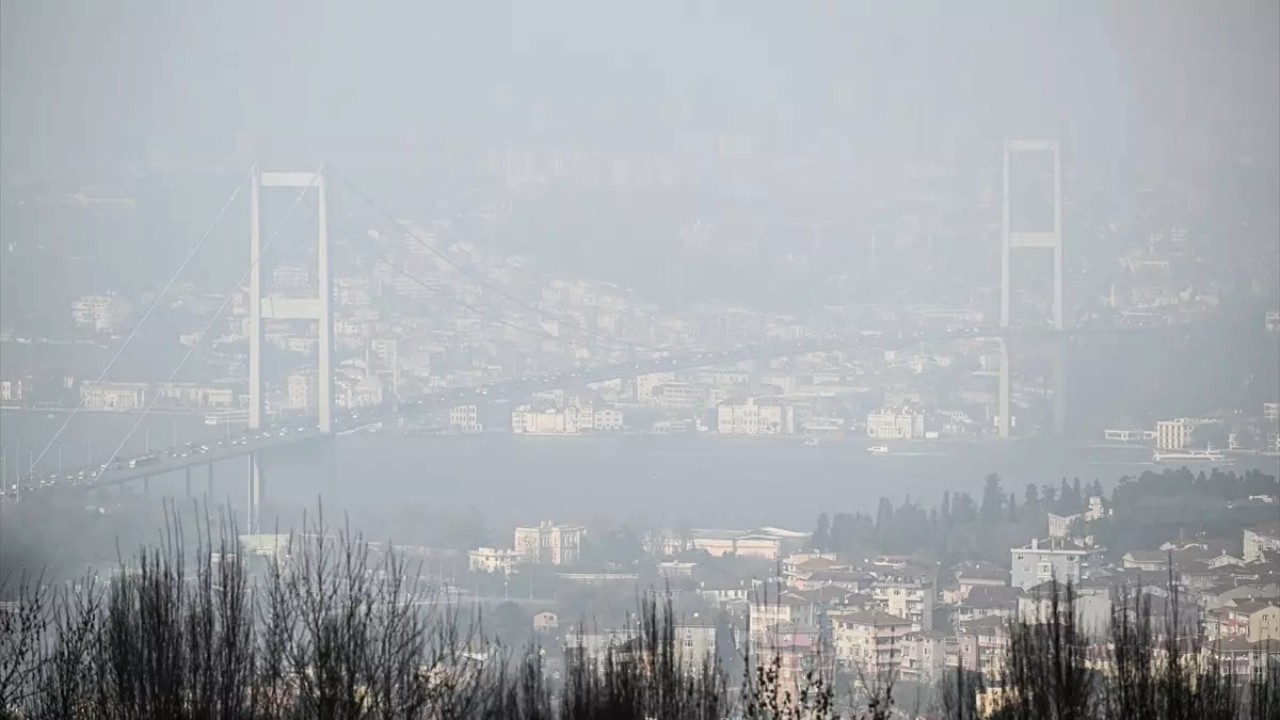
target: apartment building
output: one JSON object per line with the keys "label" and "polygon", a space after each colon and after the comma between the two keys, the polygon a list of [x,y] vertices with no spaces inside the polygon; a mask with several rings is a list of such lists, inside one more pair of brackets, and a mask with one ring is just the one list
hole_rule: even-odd
{"label": "apartment building", "polygon": [[104,295],[90,295],[81,297],[71,303],[71,315],[76,325],[92,329],[97,332],[109,332],[125,320],[132,309],[130,303],[115,295],[109,293]]}
{"label": "apartment building", "polygon": [[897,670],[901,663],[907,639],[914,631],[912,621],[877,609],[850,612],[834,613],[830,616],[836,660],[842,668],[861,671],[866,677],[888,677]]}
{"label": "apartment building", "polygon": [[585,527],[574,525],[555,525],[547,520],[536,526],[514,528],[514,548],[521,558],[528,561],[556,565],[568,565],[576,563],[580,556],[581,544],[586,531]]}
{"label": "apartment building", "polygon": [[1007,618],[996,616],[988,616],[973,621],[961,623],[957,626],[957,661],[960,667],[981,672],[989,679],[999,678],[1009,641],[1007,630]]}
{"label": "apartment building", "polygon": [[450,408],[448,417],[450,430],[454,432],[467,433],[481,432],[483,427],[478,418],[478,410],[476,405],[465,405]]}
{"label": "apartment building", "polygon": [[817,623],[819,611],[818,606],[805,596],[790,592],[783,592],[776,594],[768,593],[768,597],[758,596],[752,599],[748,608],[748,616],[750,632],[749,641],[753,654],[759,648],[770,648],[774,630],[780,626],[809,626]]}
{"label": "apartment building", "polygon": [[919,682],[931,682],[945,675],[949,667],[957,661],[958,651],[958,644],[955,638],[942,631],[935,631],[912,633],[901,642],[900,678]]}
{"label": "apartment building", "polygon": [[714,619],[696,614],[678,620],[672,629],[681,667],[688,673],[695,673],[701,670],[708,659],[714,657],[716,650],[716,625]]}
{"label": "apartment building", "polygon": [[1280,523],[1272,523],[1245,529],[1242,534],[1243,544],[1243,559],[1246,563],[1259,562],[1269,557],[1280,557]]}
{"label": "apartment building", "polygon": [[1211,423],[1210,419],[1185,418],[1157,421],[1155,433],[1157,450],[1180,450],[1185,449],[1193,445],[1193,436],[1196,428]]}
{"label": "apartment building", "polygon": [[1012,569],[1011,586],[1027,590],[1055,578],[1061,584],[1078,584],[1086,575],[1086,568],[1099,551],[1067,538],[1050,538],[1046,539],[1033,539],[1028,546],[1011,548]]}
{"label": "apartment building", "polygon": [[289,408],[302,412],[308,412],[312,409],[318,407],[318,385],[317,380],[313,373],[295,373],[288,376],[286,383]]}
{"label": "apartment building", "polygon": [[932,629],[935,600],[935,586],[928,574],[905,569],[885,573],[877,572],[877,578],[871,586],[870,593],[876,605],[886,613],[896,617],[906,618],[913,625],[912,631],[927,631]]}

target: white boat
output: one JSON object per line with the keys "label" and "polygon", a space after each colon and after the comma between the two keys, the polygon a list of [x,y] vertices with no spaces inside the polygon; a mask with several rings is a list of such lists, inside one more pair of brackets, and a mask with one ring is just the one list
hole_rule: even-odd
{"label": "white boat", "polygon": [[803,444],[806,447],[815,447],[819,445],[819,439],[814,437],[810,437],[805,440]]}
{"label": "white boat", "polygon": [[1214,450],[1211,446],[1201,450],[1187,450],[1165,451],[1156,450],[1153,454],[1153,461],[1157,463],[1211,463],[1223,465],[1234,463],[1234,459],[1230,458],[1220,451]]}
{"label": "white boat", "polygon": [[875,445],[868,448],[868,452],[876,454],[886,454],[890,451],[886,445]]}

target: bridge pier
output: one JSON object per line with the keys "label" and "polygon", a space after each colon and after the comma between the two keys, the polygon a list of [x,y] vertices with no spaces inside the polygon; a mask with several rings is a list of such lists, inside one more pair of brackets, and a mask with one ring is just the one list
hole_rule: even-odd
{"label": "bridge pier", "polygon": [[999,379],[997,417],[998,436],[1004,440],[1010,437],[1011,420],[1010,415],[1011,411],[1010,392],[1010,355],[1007,339],[1002,337],[998,339],[999,345]]}
{"label": "bridge pier", "polygon": [[331,440],[325,444],[326,449],[323,455],[323,462],[325,469],[327,492],[330,498],[330,505],[337,503],[338,477],[336,459],[336,443]]}
{"label": "bridge pier", "polygon": [[251,453],[249,457],[249,468],[247,521],[250,535],[260,532],[260,514],[261,504],[265,500],[267,480],[263,460],[260,453]]}
{"label": "bridge pier", "polygon": [[1063,435],[1066,430],[1066,365],[1067,343],[1065,337],[1060,336],[1055,343],[1053,351],[1053,430],[1056,435]]}

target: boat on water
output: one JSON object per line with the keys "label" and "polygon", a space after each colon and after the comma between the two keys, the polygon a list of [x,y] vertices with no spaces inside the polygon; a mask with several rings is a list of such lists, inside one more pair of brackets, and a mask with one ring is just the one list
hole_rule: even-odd
{"label": "boat on water", "polygon": [[890,451],[886,445],[875,445],[868,448],[868,452],[875,454],[886,454]]}
{"label": "boat on water", "polygon": [[810,437],[805,440],[803,444],[806,447],[815,447],[819,445],[819,440],[815,437]]}
{"label": "boat on water", "polygon": [[1214,449],[1210,446],[1204,449],[1165,451],[1156,450],[1153,454],[1153,461],[1157,463],[1180,464],[1210,463],[1221,465],[1234,464],[1234,459],[1227,456],[1222,452]]}

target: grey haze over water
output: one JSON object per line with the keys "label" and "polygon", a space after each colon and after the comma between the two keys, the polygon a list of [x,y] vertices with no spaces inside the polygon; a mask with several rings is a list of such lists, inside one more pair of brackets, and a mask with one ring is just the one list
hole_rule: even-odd
{"label": "grey haze over water", "polygon": [[[336,439],[337,503],[326,500],[328,507],[351,511],[353,518],[376,518],[395,508],[427,507],[434,511],[476,511],[494,523],[600,518],[711,527],[748,527],[769,524],[807,530],[819,512],[873,511],[881,495],[897,501],[908,496],[932,507],[946,491],[980,494],[986,473],[999,473],[1007,490],[1021,496],[1026,483],[1057,484],[1061,478],[1099,479],[1109,488],[1119,477],[1162,468],[1150,462],[1150,448],[1112,449],[1053,441],[895,444],[888,456],[869,455],[865,438],[825,441],[817,447],[805,447],[800,438],[736,439],[705,434],[684,436],[616,435],[535,438],[498,434],[470,436],[411,436],[363,433]],[[67,467],[85,462],[92,443],[95,462],[103,462],[137,418],[126,414],[82,413],[59,442]],[[327,472],[319,463],[273,464],[269,488],[274,509],[286,516],[314,504],[318,493],[327,492]],[[65,415],[6,409],[0,419],[0,434],[12,478],[15,448],[21,446],[21,463],[56,431]],[[151,418],[148,432],[138,431],[128,447],[138,452],[149,439],[153,448],[194,439],[208,440],[211,430],[196,414]],[[246,461],[239,459],[216,465],[215,493],[243,511]],[[185,490],[181,473],[153,479],[153,496],[181,496]],[[1240,460],[1233,468],[1280,474],[1280,459],[1263,457]],[[194,492],[204,492],[206,470],[193,470]],[[54,470],[59,455],[56,448],[46,456],[45,466]],[[381,524],[372,521],[363,529],[376,535]]]}

